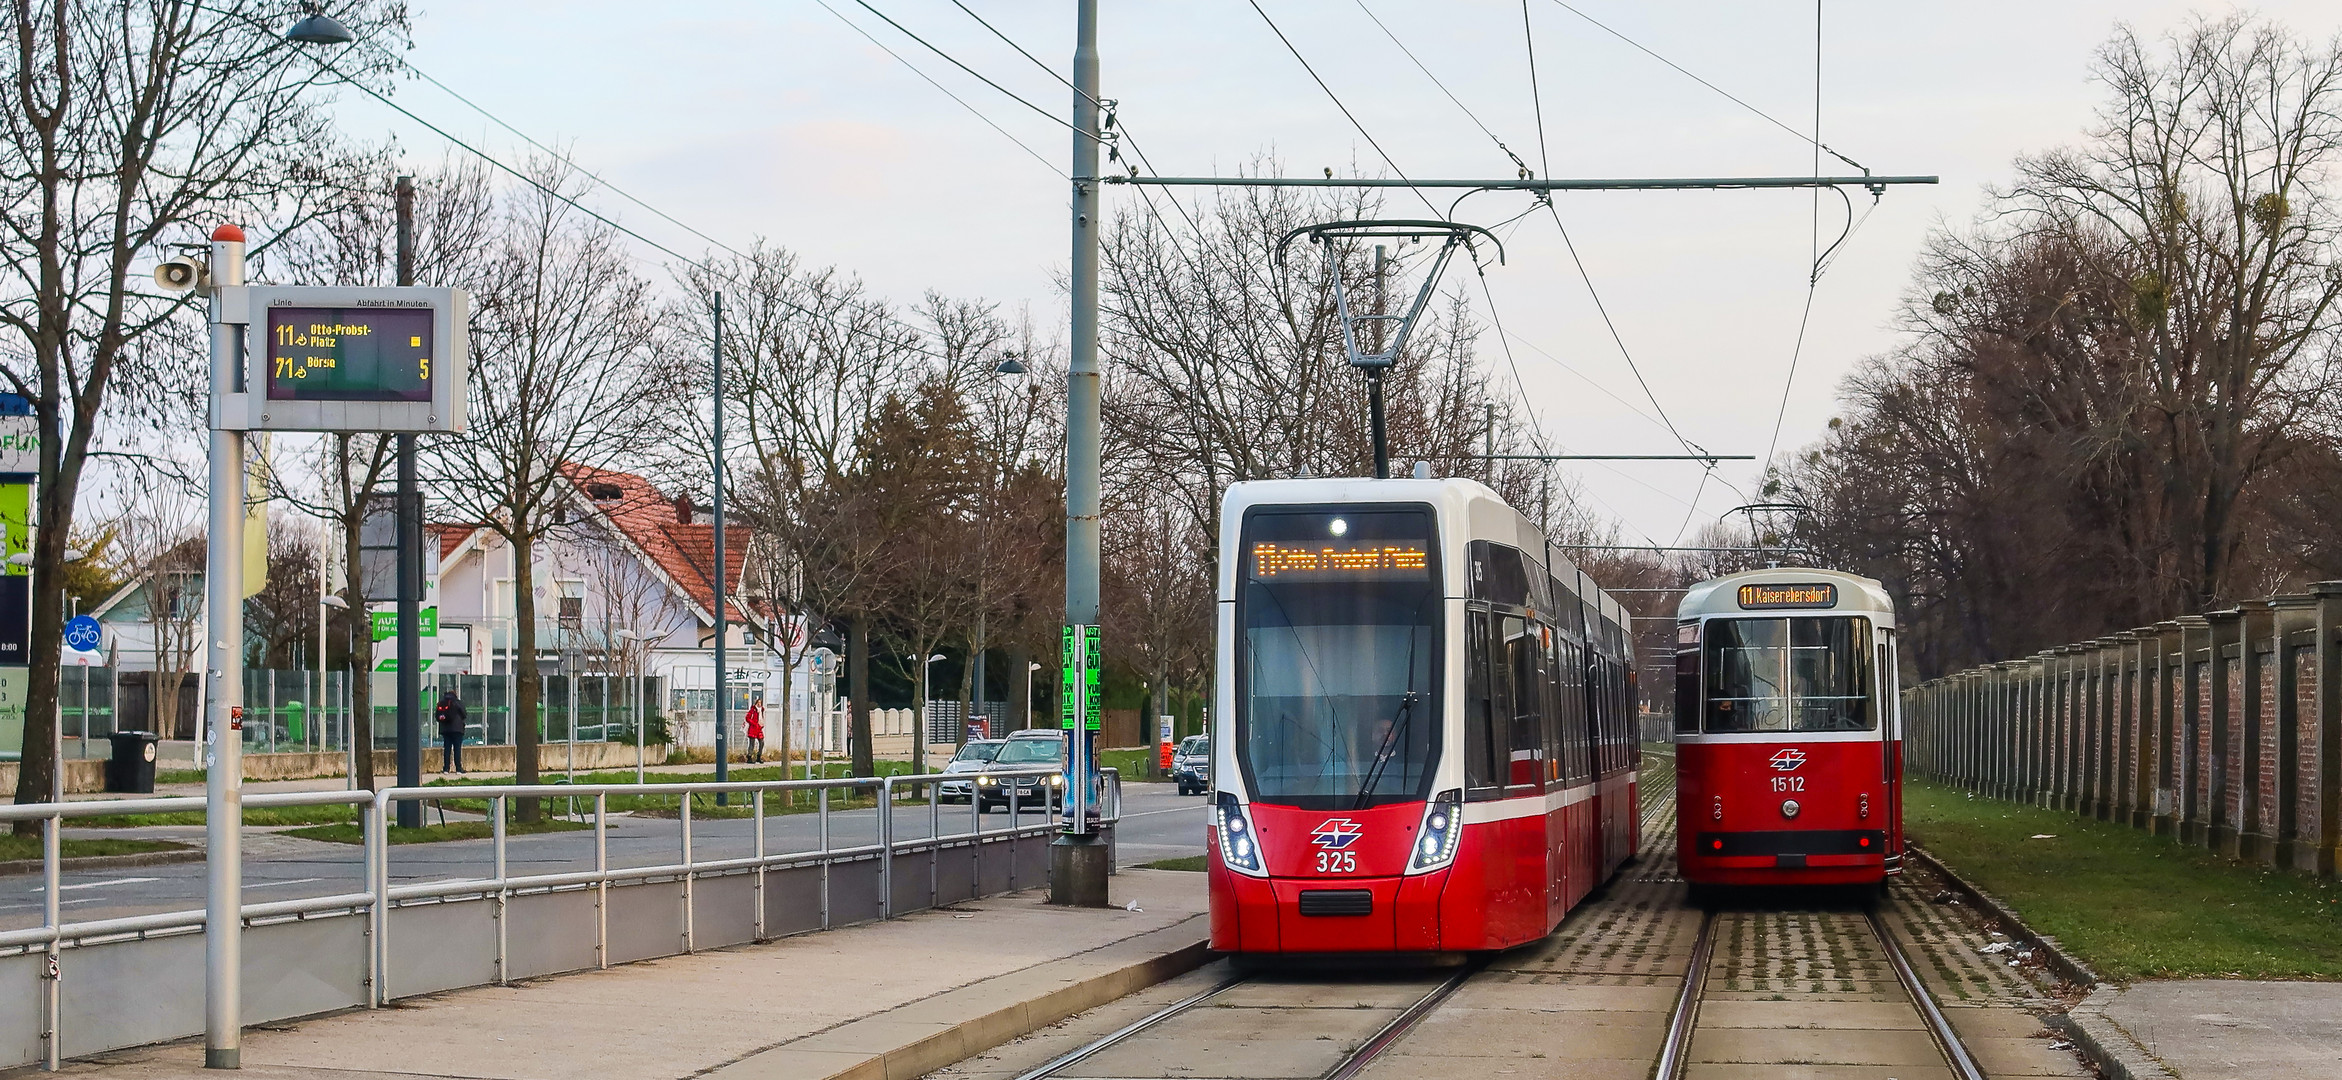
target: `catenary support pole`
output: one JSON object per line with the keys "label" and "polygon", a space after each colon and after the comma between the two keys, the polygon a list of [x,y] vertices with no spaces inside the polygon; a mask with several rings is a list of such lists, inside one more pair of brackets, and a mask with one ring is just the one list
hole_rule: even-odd
{"label": "catenary support pole", "polygon": [[213,235],[209,269],[212,279],[210,358],[212,409],[209,455],[209,510],[206,579],[207,602],[205,712],[210,751],[207,778],[205,1067],[232,1070],[240,1067],[241,1015],[241,807],[243,531],[245,516],[244,432],[221,427],[223,396],[241,389],[244,326],[227,322],[226,300],[216,290],[244,285],[244,234],[238,227],[223,224]]}
{"label": "catenary support pole", "polygon": [[[416,437],[412,432],[396,435],[396,649],[397,783],[404,788],[421,785],[421,688],[420,603],[422,591],[422,501],[417,482]],[[399,176],[395,183],[397,285],[414,285],[413,185],[411,176]],[[422,803],[408,799],[397,804],[397,822],[400,828],[422,827]]]}
{"label": "catenary support pole", "polygon": [[[721,784],[728,779],[728,726],[729,682],[727,660],[725,494],[724,464],[723,297],[720,292],[714,294],[712,366],[713,388],[712,475],[714,635],[715,689],[715,723],[714,740],[716,781]],[[727,805],[728,793],[719,790],[715,797],[718,806]]]}
{"label": "catenary support pole", "polygon": [[[1099,82],[1096,0],[1077,0],[1077,42],[1074,59],[1070,292],[1071,307],[1067,413],[1066,502],[1067,507],[1066,624],[1073,629],[1073,652],[1084,648],[1081,628],[1097,625],[1099,609],[1100,389],[1098,353],[1100,187],[1098,178]],[[1089,828],[1092,735],[1087,729],[1086,686],[1068,686],[1073,698],[1061,709],[1069,748],[1066,829],[1052,844],[1051,902],[1079,906],[1105,907],[1107,900],[1108,849]]]}

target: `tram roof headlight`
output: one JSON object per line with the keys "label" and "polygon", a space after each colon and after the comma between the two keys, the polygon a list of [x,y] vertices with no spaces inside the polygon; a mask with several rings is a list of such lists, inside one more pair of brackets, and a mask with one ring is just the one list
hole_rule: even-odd
{"label": "tram roof headlight", "polygon": [[1348,530],[1348,524],[1344,518],[1335,518],[1330,521],[1329,530],[1333,536],[1344,536]]}

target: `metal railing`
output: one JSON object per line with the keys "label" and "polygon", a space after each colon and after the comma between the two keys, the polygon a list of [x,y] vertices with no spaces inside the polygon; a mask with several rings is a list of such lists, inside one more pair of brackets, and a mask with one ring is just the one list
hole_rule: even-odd
{"label": "metal railing", "polygon": [[[682,938],[668,955],[696,950],[697,882],[714,877],[752,875],[752,940],[767,938],[767,872],[811,868],[818,874],[819,930],[843,923],[896,917],[896,857],[933,852],[927,863],[927,906],[940,900],[939,869],[949,848],[968,847],[971,891],[981,891],[983,846],[1047,834],[1063,827],[1058,808],[1045,797],[1027,801],[1008,783],[1008,823],[986,830],[983,799],[971,793],[967,831],[944,832],[940,782],[972,779],[967,773],[724,783],[469,785],[246,795],[244,808],[355,805],[363,841],[363,891],[241,905],[245,927],[341,915],[365,919],[365,1005],[385,1006],[396,997],[390,984],[392,911],[409,905],[471,900],[488,902],[495,927],[494,983],[510,978],[511,946],[505,913],[517,896],[586,891],[593,895],[595,967],[610,966],[610,892],[616,886],[664,881],[680,884]],[[207,798],[191,796],[0,806],[0,822],[45,820],[41,925],[0,932],[0,957],[28,953],[45,956],[39,1030],[48,1067],[60,1066],[66,1021],[61,1002],[62,956],[68,950],[204,931],[207,913],[200,907],[75,922],[64,921],[60,908],[62,826],[76,818],[208,811]],[[487,875],[394,885],[389,841],[395,803],[409,801],[445,804],[485,803],[491,867]],[[572,818],[590,818],[593,835],[592,868],[525,874],[511,873],[509,811],[513,799],[569,800]],[[674,798],[680,827],[675,859],[637,866],[610,865],[611,799],[622,796]],[[710,859],[694,853],[694,796],[746,796],[752,847],[748,855]],[[811,794],[817,844],[774,851],[767,834],[768,797]],[[831,871],[838,863],[876,861],[879,901],[869,914],[837,918],[830,894]],[[875,809],[875,841],[840,845],[832,831],[833,812]],[[1121,816],[1120,778],[1114,769],[1101,769],[1103,823]],[[898,818],[925,804],[926,836],[898,836]],[[1061,777],[1062,769],[988,770],[999,779]],[[832,807],[834,791],[876,798],[867,804]],[[1020,888],[1013,853],[1007,867],[1007,889]],[[1044,814],[1032,823],[1023,820],[1035,800]]]}

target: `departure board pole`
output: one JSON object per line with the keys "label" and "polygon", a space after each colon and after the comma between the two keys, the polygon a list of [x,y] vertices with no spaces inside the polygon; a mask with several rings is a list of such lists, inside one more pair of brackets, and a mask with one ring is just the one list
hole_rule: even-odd
{"label": "departure board pole", "polygon": [[[396,709],[396,768],[399,787],[421,786],[421,691],[420,600],[423,589],[421,499],[417,484],[416,435],[408,431],[396,435]],[[399,176],[395,184],[397,285],[414,285],[413,185],[411,176]],[[405,800],[397,805],[397,825],[403,829],[423,826],[421,801]]]}

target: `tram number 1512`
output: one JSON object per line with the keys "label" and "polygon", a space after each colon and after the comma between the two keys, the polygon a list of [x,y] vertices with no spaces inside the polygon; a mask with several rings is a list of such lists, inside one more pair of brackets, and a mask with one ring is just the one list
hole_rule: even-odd
{"label": "tram number 1512", "polygon": [[1776,776],[1771,779],[1771,789],[1775,792],[1801,792],[1805,790],[1805,778],[1801,776]]}
{"label": "tram number 1512", "polygon": [[1318,851],[1315,858],[1315,871],[1322,874],[1333,873],[1355,873],[1355,853],[1345,851]]}

